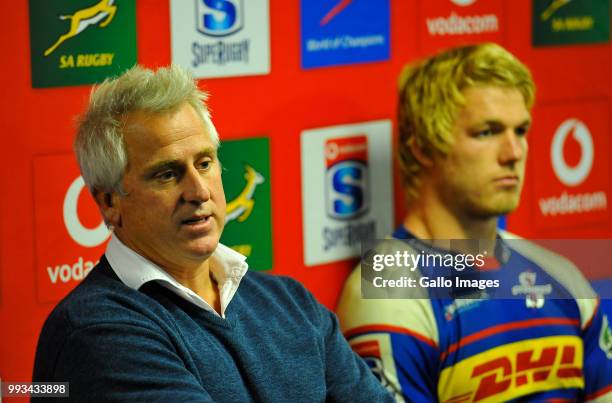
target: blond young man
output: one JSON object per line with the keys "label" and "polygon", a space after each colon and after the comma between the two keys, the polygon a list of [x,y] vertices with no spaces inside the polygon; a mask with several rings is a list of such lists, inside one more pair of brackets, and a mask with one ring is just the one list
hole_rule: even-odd
{"label": "blond young man", "polygon": [[[406,197],[406,217],[393,235],[407,253],[424,256],[443,256],[456,261],[463,250],[455,240],[476,240],[492,253],[468,276],[457,265],[445,268],[452,285],[430,282],[443,269],[441,261],[418,265],[412,277],[397,283],[406,288],[411,280],[415,286],[404,292],[395,288],[382,295],[361,295],[362,285],[375,288],[381,284],[363,263],[347,280],[338,309],[342,329],[352,346],[369,364],[379,379],[399,401],[546,401],[558,399],[565,401],[612,399],[612,353],[608,321],[599,308],[598,299],[579,271],[567,260],[527,241],[510,240],[513,236],[496,228],[499,216],[512,212],[517,206],[524,181],[528,144],[527,140],[535,91],[530,71],[509,52],[494,43],[450,49],[406,67],[399,78],[399,136],[398,155]],[[460,288],[456,284],[466,280],[489,286]],[[512,285],[520,285],[512,299],[499,299],[494,295],[512,295]]]}

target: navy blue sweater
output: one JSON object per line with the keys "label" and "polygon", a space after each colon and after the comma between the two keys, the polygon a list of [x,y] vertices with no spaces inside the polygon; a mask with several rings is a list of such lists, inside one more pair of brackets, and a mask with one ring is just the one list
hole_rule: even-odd
{"label": "navy blue sweater", "polygon": [[335,315],[319,304],[307,290],[294,280],[248,271],[226,311],[225,320],[191,304],[155,282],[146,283],[137,291],[126,286],[118,278],[103,257],[87,278],[54,309],[45,323],[38,344],[33,377],[34,381],[70,381],[70,399],[76,401],[224,401],[231,402],[336,401],[367,402],[392,400],[367,367],[351,350],[339,330]]}

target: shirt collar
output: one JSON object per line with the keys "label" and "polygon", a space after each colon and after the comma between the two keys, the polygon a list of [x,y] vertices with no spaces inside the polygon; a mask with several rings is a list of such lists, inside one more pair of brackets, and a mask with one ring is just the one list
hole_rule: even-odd
{"label": "shirt collar", "polygon": [[[113,270],[124,284],[133,289],[137,290],[144,284],[151,281],[155,281],[167,288],[182,298],[209,312],[219,315],[206,301],[190,289],[182,285],[164,270],[156,264],[132,250],[123,243],[113,234],[107,246],[105,255]],[[215,264],[211,265],[212,274],[217,282],[219,291],[221,311],[221,317],[225,318],[225,311],[236,292],[241,281],[248,269],[246,257],[219,242],[215,251],[210,258]]]}
{"label": "shirt collar", "polygon": [[[436,247],[430,244],[425,240],[418,238],[412,233],[402,224],[393,232],[392,238],[403,240],[413,247],[420,250],[425,250],[429,253],[434,254],[445,254],[447,253],[456,254],[457,252]],[[504,232],[498,231],[497,240],[495,247],[494,255],[485,259],[485,265],[480,269],[496,269],[504,265],[510,260],[511,250],[505,239]]]}

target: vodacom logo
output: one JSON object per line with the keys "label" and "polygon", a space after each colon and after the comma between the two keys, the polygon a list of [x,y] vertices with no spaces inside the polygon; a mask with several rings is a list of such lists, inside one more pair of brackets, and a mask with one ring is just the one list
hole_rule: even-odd
{"label": "vodacom logo", "polygon": [[452,2],[453,3],[460,6],[467,6],[472,4],[477,0],[451,0]]}
{"label": "vodacom logo", "polygon": [[78,244],[85,247],[94,247],[100,245],[109,237],[110,233],[103,221],[95,229],[90,229],[83,226],[78,216],[77,210],[77,206],[80,193],[86,187],[83,179],[80,175],[72,183],[68,189],[64,200],[63,209],[63,216],[65,225],[68,232],[72,239]]}
{"label": "vodacom logo", "polygon": [[[594,149],[592,137],[586,125],[578,119],[568,119],[561,124],[556,131],[552,141],[551,150],[551,160],[554,171],[558,179],[564,184],[570,186],[576,186],[583,182],[588,176],[592,168],[594,157]],[[579,163],[574,167],[568,166],[563,155],[563,151],[564,145],[570,133],[573,133],[573,138],[579,143],[581,150],[581,157]]]}

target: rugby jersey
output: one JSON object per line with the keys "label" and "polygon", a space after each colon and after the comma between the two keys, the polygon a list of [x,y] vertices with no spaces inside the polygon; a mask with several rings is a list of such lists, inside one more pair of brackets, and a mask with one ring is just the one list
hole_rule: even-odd
{"label": "rugby jersey", "polygon": [[[397,401],[484,402],[513,401],[612,401],[612,337],[607,317],[602,313],[597,296],[576,267],[567,259],[525,240],[518,243],[505,241],[516,236],[501,231],[494,261],[481,276],[500,279],[500,289],[482,293],[477,298],[364,299],[361,295],[361,267],[357,268],[347,280],[338,307],[341,328],[352,347],[368,364],[384,386],[393,393]],[[424,246],[403,227],[399,227],[393,236],[415,252]],[[513,299],[495,298],[495,292],[502,296],[512,287],[518,287]],[[431,267],[419,267],[415,275],[423,277],[432,275]]]}

